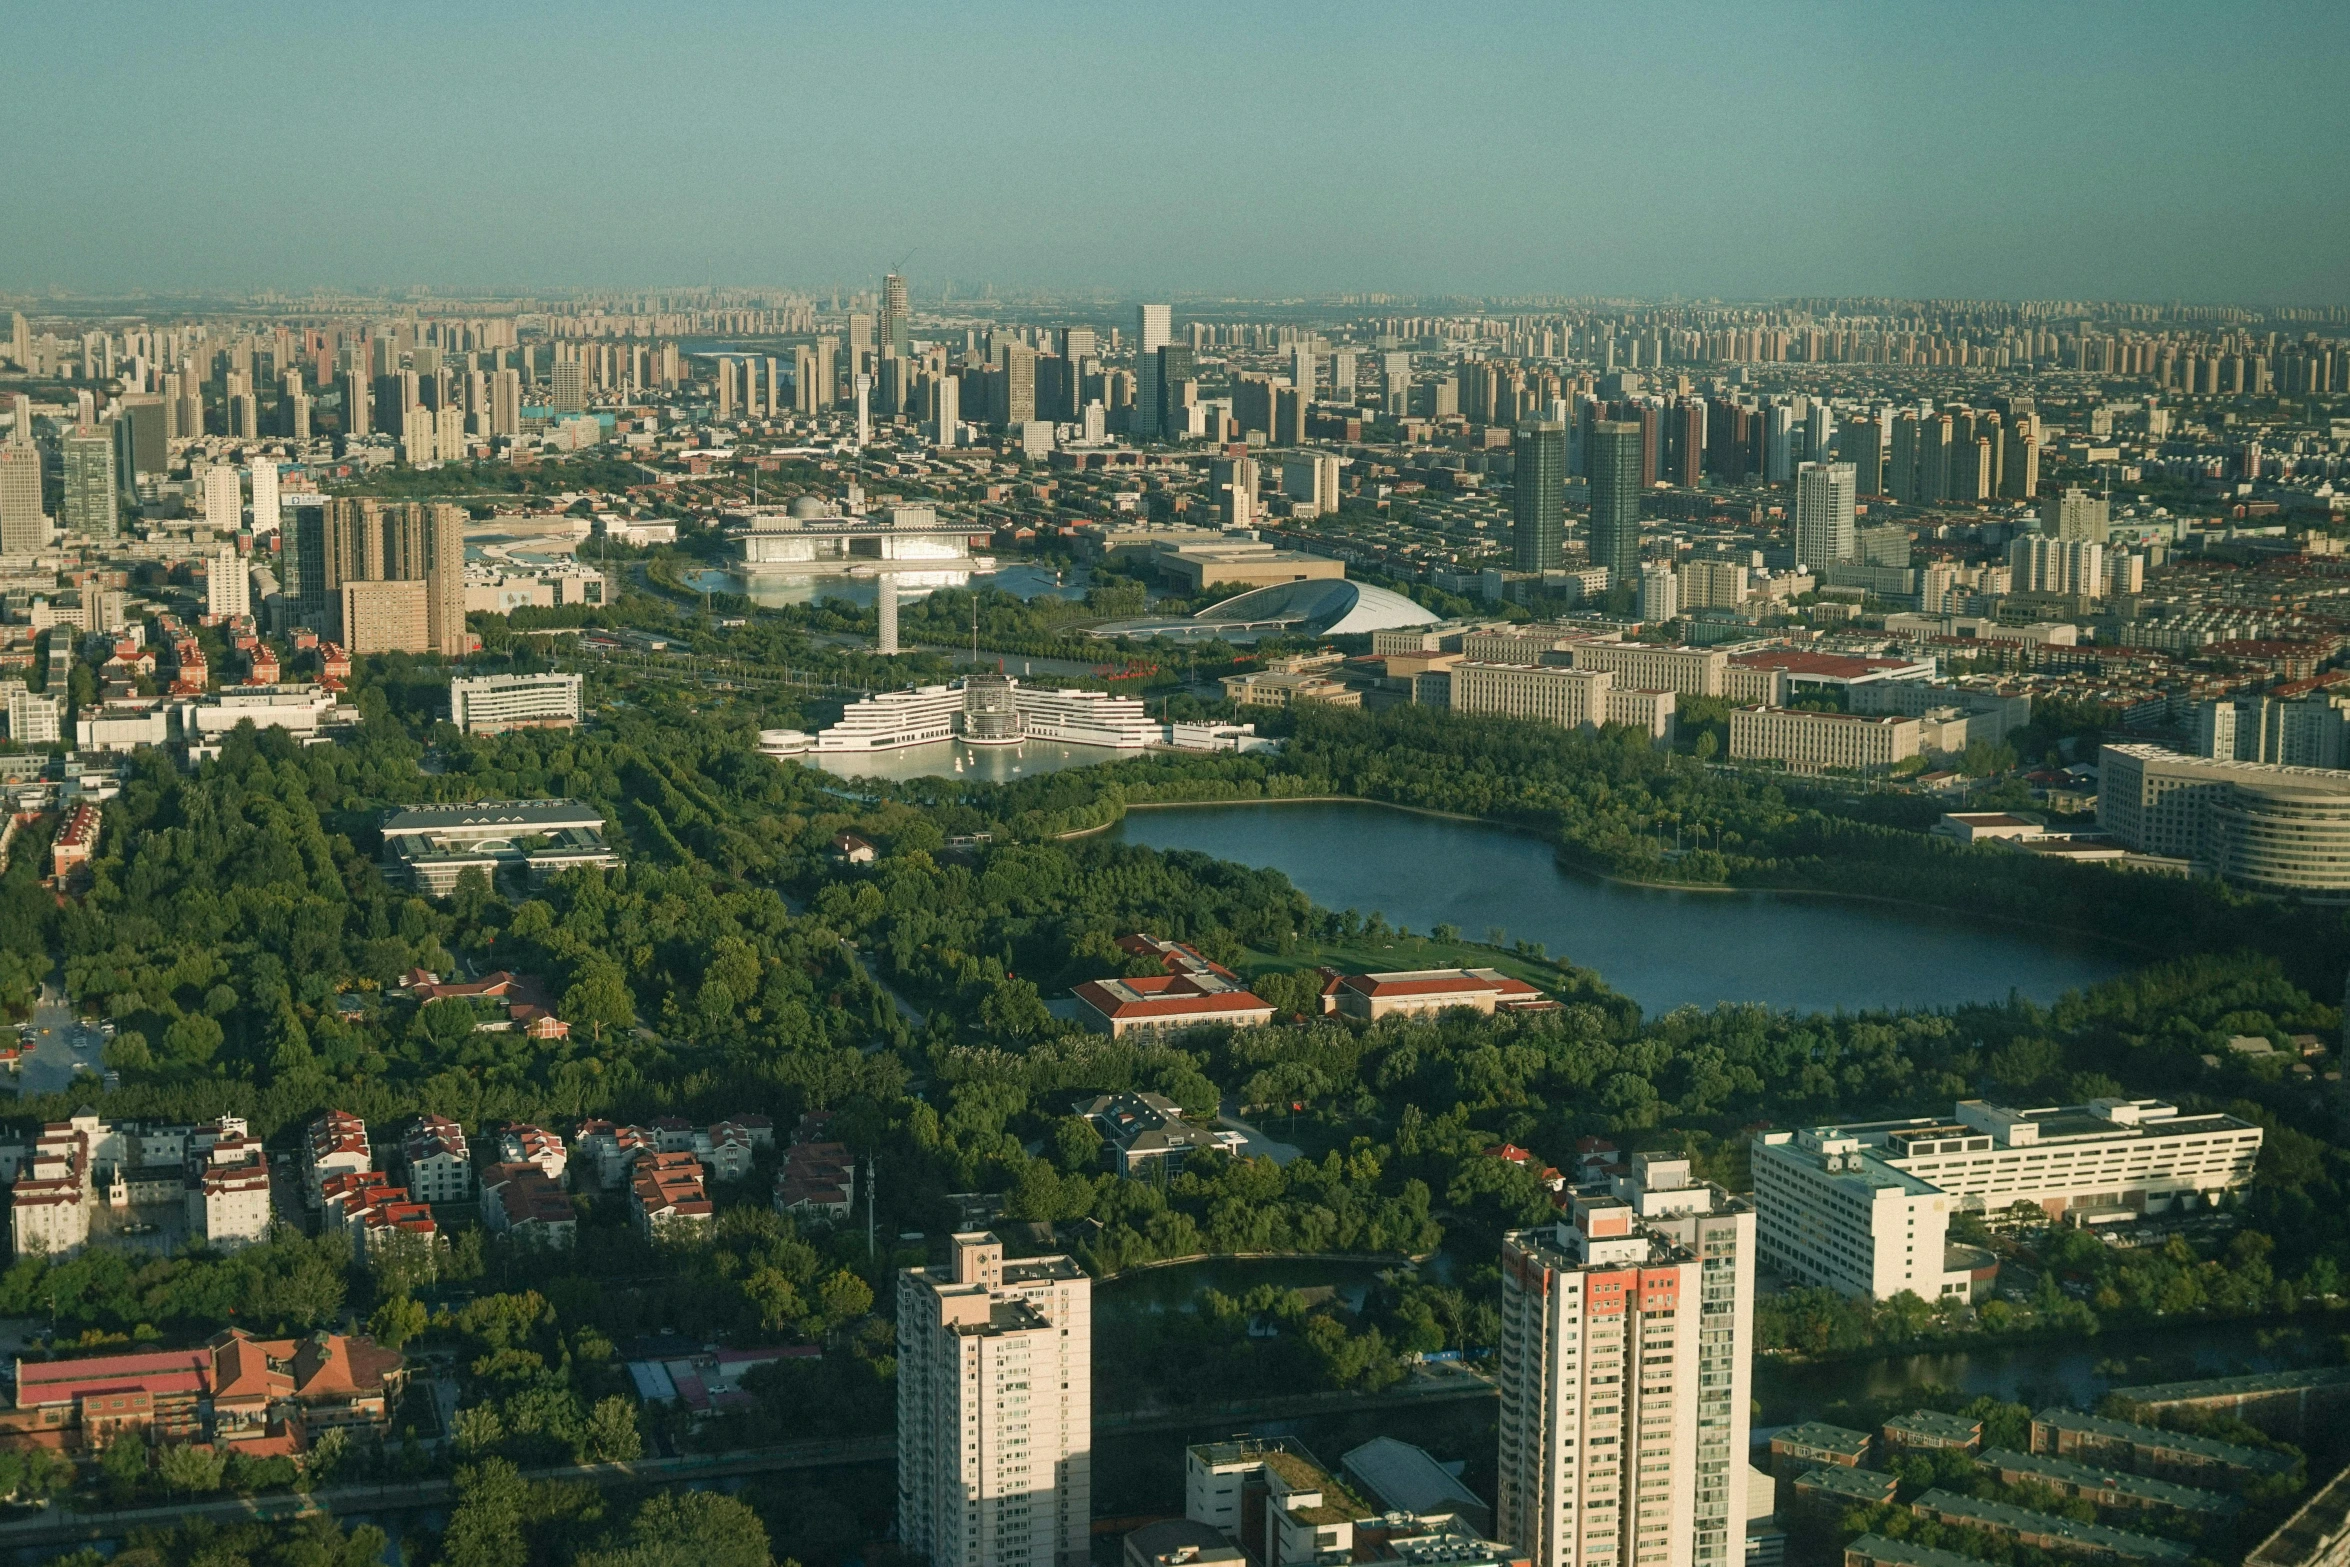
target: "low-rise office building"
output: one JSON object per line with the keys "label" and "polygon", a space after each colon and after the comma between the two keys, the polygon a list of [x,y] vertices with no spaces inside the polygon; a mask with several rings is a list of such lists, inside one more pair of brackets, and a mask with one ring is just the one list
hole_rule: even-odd
{"label": "low-rise office building", "polygon": [[1909,1290],[1926,1298],[1973,1295],[1973,1262],[1947,1245],[1948,1218],[1957,1211],[2000,1214],[2026,1203],[2050,1219],[2096,1223],[2205,1205],[2250,1180],[2262,1139],[2260,1127],[2223,1114],[2185,1116],[2161,1101],[2102,1099],[2083,1106],[2016,1110],[1977,1101],[1961,1102],[1949,1122],[1924,1118],[1767,1133],[1753,1147],[1758,1245],[1765,1263],[1796,1281],[1881,1299]]}
{"label": "low-rise office building", "polygon": [[466,870],[479,870],[494,880],[501,871],[523,874],[534,887],[561,871],[587,866],[615,867],[620,859],[604,840],[602,813],[594,806],[566,799],[412,806],[387,811],[381,826],[385,875],[432,897],[448,896]]}
{"label": "low-rise office building", "polygon": [[1325,1010],[1371,1023],[1392,1015],[1430,1015],[1465,1006],[1487,1016],[1503,1010],[1547,1009],[1548,1003],[1536,986],[1489,968],[1477,969],[1440,969],[1334,976],[1325,989]]}
{"label": "low-rise office building", "polygon": [[2350,771],[2190,756],[2143,743],[2102,747],[2097,811],[2100,827],[2129,847],[2144,853],[2191,861],[2209,873],[2263,891],[2350,897]]}
{"label": "low-rise office building", "polygon": [[2185,1543],[2041,1513],[2003,1503],[1932,1488],[1910,1503],[1914,1515],[1949,1525],[1971,1529],[2042,1550],[2096,1559],[2148,1563],[2163,1567],[2189,1562],[2197,1552]]}
{"label": "low-rise office building", "polygon": [[1796,771],[1869,771],[1886,769],[1921,754],[1920,721],[1904,717],[1804,711],[1776,707],[1734,708],[1729,715],[1729,755],[1732,759],[1780,761]]}
{"label": "low-rise office building", "polygon": [[1617,675],[1606,670],[1543,664],[1506,664],[1463,660],[1449,669],[1449,703],[1454,712],[1528,718],[1567,728],[1595,729],[1610,724],[1638,729],[1661,743],[1672,739],[1677,711],[1675,693],[1669,689],[1648,690],[1620,683]]}
{"label": "low-rise office building", "polygon": [[1180,1168],[1189,1153],[1218,1145],[1214,1129],[1188,1121],[1179,1105],[1162,1095],[1145,1092],[1122,1092],[1098,1096],[1078,1107],[1077,1113],[1091,1124],[1103,1139],[1102,1157],[1121,1176],[1169,1174]]}
{"label": "low-rise office building", "polygon": [[1269,1003],[1222,973],[1184,973],[1089,980],[1073,988],[1080,1020],[1089,1028],[1118,1038],[1137,1033],[1166,1034],[1204,1026],[1250,1027],[1270,1023],[1273,1009]]}
{"label": "low-rise office building", "polygon": [[467,734],[492,734],[520,728],[575,727],[582,720],[584,677],[576,672],[526,675],[496,675],[452,678],[449,689],[450,721]]}

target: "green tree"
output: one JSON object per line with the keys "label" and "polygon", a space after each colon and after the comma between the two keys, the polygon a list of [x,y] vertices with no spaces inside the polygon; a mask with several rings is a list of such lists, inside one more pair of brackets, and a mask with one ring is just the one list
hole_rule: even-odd
{"label": "green tree", "polygon": [[600,1044],[606,1026],[619,1030],[633,1026],[636,1018],[634,1001],[623,969],[609,958],[595,957],[583,964],[574,982],[565,993],[559,1010],[563,1019],[575,1026],[589,1026]]}
{"label": "green tree", "polygon": [[492,1458],[458,1468],[455,1478],[456,1502],[441,1544],[444,1567],[516,1567],[527,1558],[521,1526],[529,1488],[514,1464],[502,1458]]}
{"label": "green tree", "polygon": [[172,1445],[160,1449],[156,1456],[155,1465],[158,1475],[174,1494],[189,1495],[208,1493],[220,1489],[228,1455],[192,1445]]}
{"label": "green tree", "polygon": [[396,1295],[385,1300],[369,1318],[369,1332],[376,1342],[386,1348],[397,1350],[421,1334],[428,1324],[429,1314],[424,1306],[407,1295]]}
{"label": "green tree", "polygon": [[599,1462],[618,1462],[641,1457],[643,1445],[633,1402],[617,1394],[600,1399],[589,1413],[585,1438],[586,1451],[591,1460]]}

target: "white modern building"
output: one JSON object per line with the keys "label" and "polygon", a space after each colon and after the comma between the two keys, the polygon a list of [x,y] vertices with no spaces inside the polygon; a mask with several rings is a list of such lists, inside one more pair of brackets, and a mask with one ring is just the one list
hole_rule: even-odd
{"label": "white modern building", "polygon": [[901,1270],[898,1285],[898,1528],[904,1549],[938,1567],[1086,1567],[1090,1557],[1091,1280],[1069,1257],[1055,1255],[1006,1262],[1000,1240],[985,1231],[953,1234],[946,1266]]}
{"label": "white modern building", "polygon": [[2160,1100],[2098,1099],[2084,1106],[2013,1109],[1978,1101],[1960,1102],[1950,1121],[1922,1118],[1765,1133],[1752,1150],[1759,1251],[1764,1264],[1795,1281],[1882,1300],[1908,1290],[1928,1299],[1968,1293],[1967,1270],[1948,1259],[1950,1216],[1961,1211],[1997,1215],[2027,1203],[2051,1219],[2096,1224],[2206,1205],[2250,1180],[2264,1134],[2258,1126],[2224,1114],[2184,1115]]}
{"label": "white modern building", "polygon": [[1162,740],[1166,727],[1149,719],[1142,699],[1089,690],[1060,690],[1024,685],[1013,677],[978,675],[950,684],[881,693],[847,706],[839,722],[817,734],[813,749],[821,753],[883,751],[959,738],[973,745],[1013,745],[1030,738],[1123,749],[1138,749]]}
{"label": "white modern building", "polygon": [[1499,1377],[1501,1394],[1496,1532],[1540,1567],[1727,1567],[1744,1561],[1756,1216],[1742,1202],[1690,1177],[1688,1161],[1636,1156],[1630,1176],[1577,1193],[1563,1222],[1505,1236]]}
{"label": "white modern building", "polygon": [[449,689],[450,722],[467,734],[492,734],[518,728],[575,727],[582,719],[584,677],[576,673],[452,677]]}

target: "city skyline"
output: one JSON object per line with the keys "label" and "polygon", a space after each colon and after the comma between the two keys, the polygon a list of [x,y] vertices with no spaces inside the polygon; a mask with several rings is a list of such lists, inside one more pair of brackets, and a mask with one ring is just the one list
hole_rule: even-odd
{"label": "city skyline", "polygon": [[[2350,56],[2350,21],[2337,8],[2238,7],[2223,28],[2180,5],[2101,10],[2048,30],[2027,10],[1989,3],[1945,9],[1872,31],[1838,7],[1723,8],[1697,20],[1587,10],[1248,14],[1208,7],[1165,19],[1028,5],[981,18],[934,9],[871,24],[798,9],[467,14],[460,49],[440,7],[382,16],[245,4],[209,11],[205,29],[82,29],[69,12],[20,18],[0,83],[24,110],[0,286],[20,290],[599,287],[662,279],[870,287],[896,265],[922,304],[941,286],[1107,290],[1127,298],[1186,293],[1771,297],[1816,295],[2350,302],[2350,133],[2319,117],[2287,137],[2244,110]],[[326,58],[393,61],[403,100],[397,158],[339,135],[338,72],[299,67]],[[202,95],[202,134],[166,138],[154,118],[87,108],[183,100],[189,81],[248,80],[267,89]],[[92,162],[150,167],[135,224],[88,194]],[[1140,156],[1117,130],[1125,121],[1253,129]],[[939,130],[964,123],[997,127],[967,157],[939,156]],[[597,83],[568,114],[532,83]],[[1114,115],[1092,132],[1083,104],[1113,82]],[[1073,111],[1003,116],[1006,91]]]}

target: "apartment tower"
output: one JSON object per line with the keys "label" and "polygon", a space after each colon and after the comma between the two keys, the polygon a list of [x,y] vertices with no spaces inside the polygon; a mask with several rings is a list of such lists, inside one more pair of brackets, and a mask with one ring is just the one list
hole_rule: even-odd
{"label": "apartment tower", "polygon": [[1091,1280],[1069,1257],[1055,1255],[1007,1262],[996,1236],[982,1231],[953,1234],[946,1266],[901,1270],[898,1287],[898,1522],[903,1548],[937,1567],[1086,1567],[1090,1550]]}
{"label": "apartment tower", "polygon": [[1569,1215],[1558,1224],[1513,1232],[1504,1238],[1496,1532],[1541,1567],[1727,1567],[1743,1561],[1753,1287],[1754,1213],[1718,1188],[1690,1180],[1688,1161],[1636,1155],[1630,1176],[1575,1193]]}

